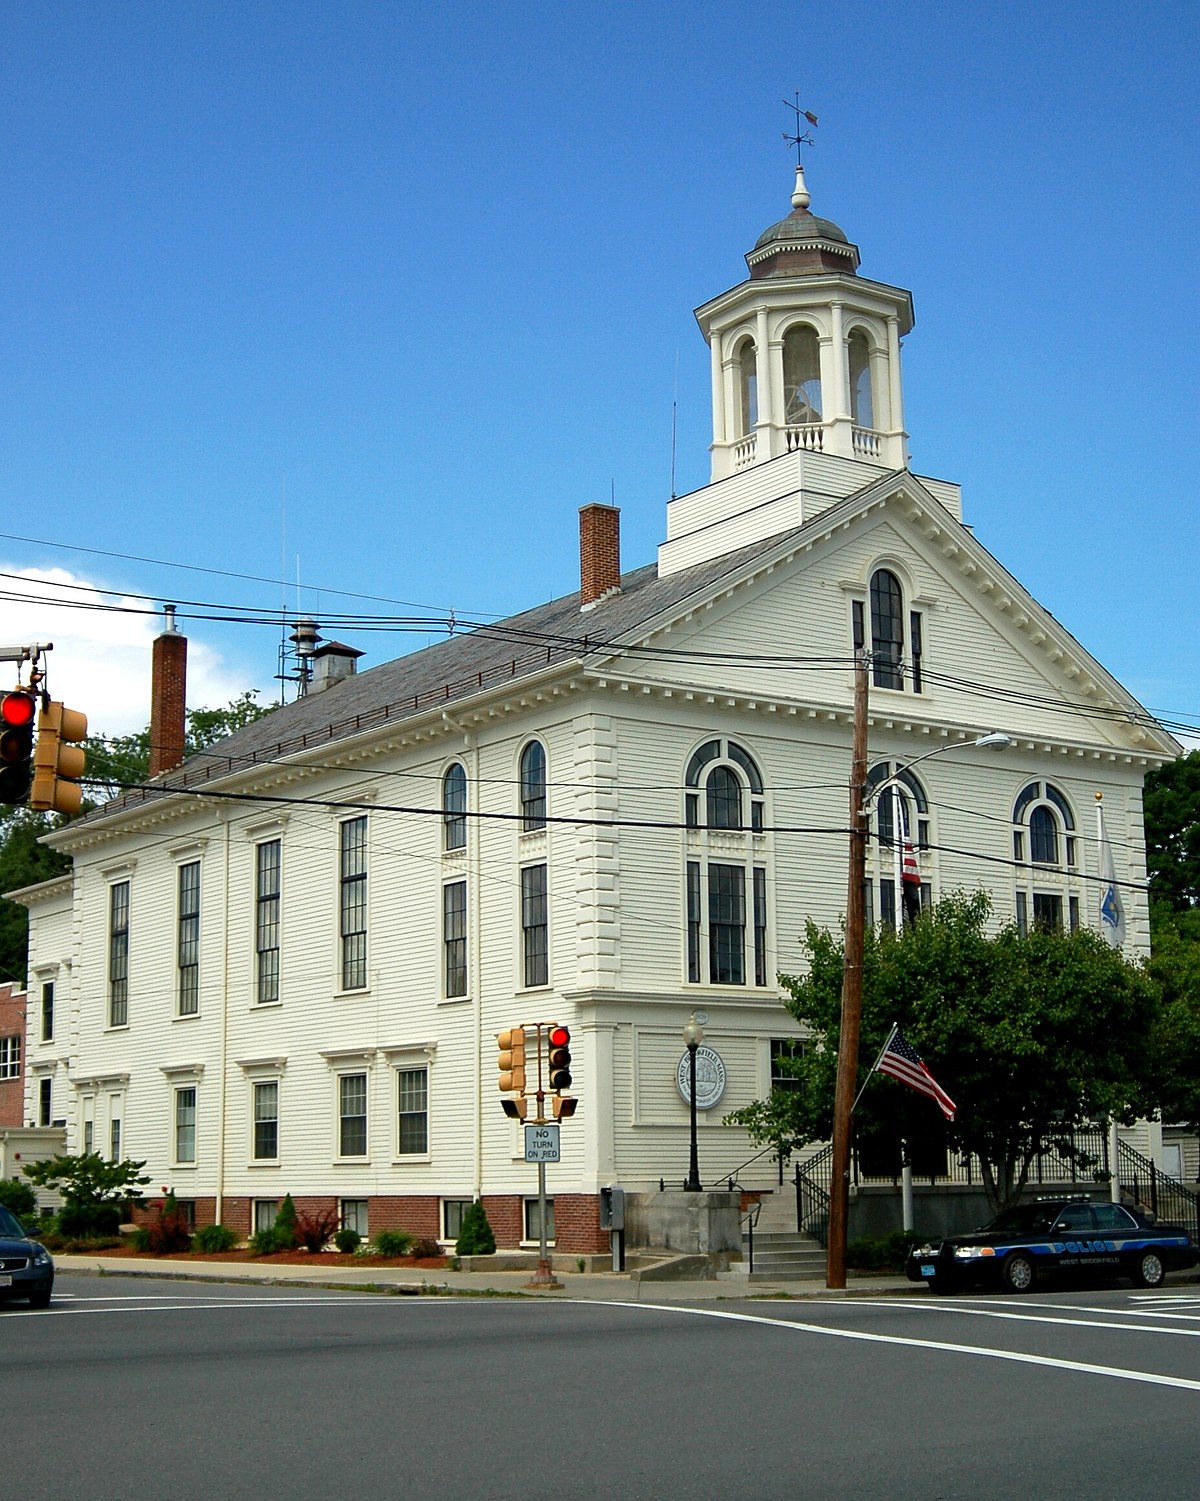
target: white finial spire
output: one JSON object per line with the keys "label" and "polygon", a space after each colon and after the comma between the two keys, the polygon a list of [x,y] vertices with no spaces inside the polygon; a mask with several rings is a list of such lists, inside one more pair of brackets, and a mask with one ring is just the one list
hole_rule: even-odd
{"label": "white finial spire", "polygon": [[796,167],[795,185],[791,198],[791,202],[794,208],[800,210],[807,209],[811,200],[805,181],[803,166],[798,163]]}

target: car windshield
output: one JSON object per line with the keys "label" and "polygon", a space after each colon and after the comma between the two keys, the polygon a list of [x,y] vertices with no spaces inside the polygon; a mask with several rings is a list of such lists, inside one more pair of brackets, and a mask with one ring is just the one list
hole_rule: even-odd
{"label": "car windshield", "polygon": [[0,1204],[0,1235],[24,1237],[24,1230],[16,1219],[4,1206]]}
{"label": "car windshield", "polygon": [[1063,1206],[1059,1203],[1039,1203],[1015,1206],[1005,1211],[984,1228],[989,1231],[1008,1233],[1027,1234],[1048,1229]]}

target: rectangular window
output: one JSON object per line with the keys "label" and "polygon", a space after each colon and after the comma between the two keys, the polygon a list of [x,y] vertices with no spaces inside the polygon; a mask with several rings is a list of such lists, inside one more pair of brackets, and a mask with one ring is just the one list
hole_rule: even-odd
{"label": "rectangular window", "polygon": [[47,1076],[39,1079],[39,1096],[38,1125],[43,1126],[50,1126],[53,1115],[53,1083],[52,1078]]}
{"label": "rectangular window", "polygon": [[180,866],[178,876],[178,1011],[180,1016],[196,1015],[199,1009],[200,866],[200,862],[190,862]]}
{"label": "rectangular window", "polygon": [[340,826],[340,915],[342,990],[365,989],[367,982],[367,819],[366,815],[343,822]]}
{"label": "rectangular window", "polygon": [[1035,892],[1033,896],[1033,916],[1035,928],[1045,931],[1061,930],[1063,923],[1063,901],[1061,895]]}
{"label": "rectangular window", "polygon": [[253,1201],[253,1231],[257,1233],[265,1230],[269,1230],[273,1227],[278,1214],[279,1205],[278,1200],[257,1199]]}
{"label": "rectangular window", "polygon": [[353,1230],[365,1239],[369,1234],[368,1219],[368,1209],[369,1201],[365,1199],[342,1199],[340,1205],[341,1228]]}
{"label": "rectangular window", "polygon": [[280,901],[281,841],[276,839],[259,844],[256,848],[256,899],[255,914],[256,1000],[258,1004],[269,1004],[279,1001],[280,961]]}
{"label": "rectangular window", "polygon": [[1027,936],[1028,928],[1027,899],[1025,891],[1016,891],[1015,896],[1015,913],[1017,930],[1020,937]]}
{"label": "rectangular window", "polygon": [[[525,1241],[540,1241],[541,1219],[539,1198],[533,1198],[524,1200]],[[546,1198],[546,1239],[549,1244],[555,1240],[555,1223],[554,1202],[552,1198]]]}
{"label": "rectangular window", "polygon": [[521,867],[521,922],[523,937],[523,986],[528,987],[546,985],[548,981],[548,931],[547,868],[545,864]]}
{"label": "rectangular window", "polygon": [[93,1120],[89,1118],[84,1120],[83,1139],[83,1149],[85,1155],[92,1155],[94,1148],[94,1124]]}
{"label": "rectangular window", "polygon": [[0,1038],[0,1079],[14,1079],[20,1077],[21,1047],[21,1038],[18,1034]]}
{"label": "rectangular window", "polygon": [[456,1242],[461,1232],[463,1219],[473,1201],[469,1199],[444,1199],[442,1203],[442,1240],[449,1242]]}
{"label": "rectangular window", "polygon": [[177,1198],[176,1203],[177,1212],[180,1214],[189,1233],[194,1233],[196,1226],[196,1205],[194,1200]]}
{"label": "rectangular window", "polygon": [[339,1155],[343,1157],[365,1156],[367,1152],[367,1074],[363,1072],[339,1075]]}
{"label": "rectangular window", "polygon": [[196,1114],[197,1092],[195,1085],[175,1089],[174,1159],[177,1164],[193,1164],[196,1159]]}
{"label": "rectangular window", "polygon": [[1078,931],[1080,924],[1080,909],[1079,898],[1072,894],[1069,898],[1069,921],[1070,931],[1074,932]]}
{"label": "rectangular window", "polygon": [[120,1117],[115,1116],[110,1119],[110,1159],[115,1162],[121,1160],[121,1121]]}
{"label": "rectangular window", "polygon": [[882,925],[895,930],[897,923],[895,884],[894,879],[886,878],[881,878],[879,884],[880,912],[879,919]]}
{"label": "rectangular window", "polygon": [[445,996],[450,997],[466,996],[468,988],[467,963],[467,885],[464,880],[446,884],[443,889],[443,935]]}
{"label": "rectangular window", "polygon": [[688,982],[697,983],[701,982],[701,868],[699,862],[689,861],[687,865],[687,932]]}
{"label": "rectangular window", "polygon": [[793,1073],[789,1071],[787,1065],[803,1055],[805,1044],[799,1039],[770,1039],[770,1087],[772,1091],[793,1091],[801,1088],[801,1080]]}
{"label": "rectangular window", "polygon": [[753,873],[754,933],[755,967],[755,985],[764,986],[768,983],[767,972],[767,927],[766,872],[763,867],[754,867]]}
{"label": "rectangular window", "polygon": [[745,984],[745,869],[741,866],[710,863],[708,867],[710,982],[714,984]]}
{"label": "rectangular window", "polygon": [[253,1090],[253,1156],[255,1160],[274,1160],[278,1158],[279,1136],[279,1084],[277,1080],[255,1083]]}
{"label": "rectangular window", "polygon": [[124,881],[113,884],[110,889],[109,964],[109,1025],[115,1027],[128,1026],[128,975],[130,882]]}
{"label": "rectangular window", "polygon": [[922,618],[919,612],[910,612],[910,635],[911,681],[912,692],[922,692]]}
{"label": "rectangular window", "polygon": [[55,986],[54,982],[44,982],[41,987],[41,1018],[40,1035],[41,1041],[45,1042],[53,1040],[54,1032],[54,1014]]}
{"label": "rectangular window", "polygon": [[425,1154],[428,1150],[428,1103],[427,1070],[423,1067],[397,1070],[398,1104],[398,1155]]}

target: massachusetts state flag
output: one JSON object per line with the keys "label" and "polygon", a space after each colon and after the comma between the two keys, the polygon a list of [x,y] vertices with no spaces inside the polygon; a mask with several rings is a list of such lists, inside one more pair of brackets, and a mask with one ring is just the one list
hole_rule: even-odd
{"label": "massachusetts state flag", "polygon": [[1100,900],[1099,912],[1102,932],[1110,947],[1118,948],[1122,945],[1125,935],[1124,916],[1116,883],[1115,871],[1111,847],[1107,833],[1102,807],[1097,800],[1099,856]]}
{"label": "massachusetts state flag", "polygon": [[956,1107],[954,1102],[936,1081],[916,1050],[904,1037],[897,1026],[895,1026],[876,1063],[875,1069],[891,1076],[934,1100],[948,1121],[955,1119]]}

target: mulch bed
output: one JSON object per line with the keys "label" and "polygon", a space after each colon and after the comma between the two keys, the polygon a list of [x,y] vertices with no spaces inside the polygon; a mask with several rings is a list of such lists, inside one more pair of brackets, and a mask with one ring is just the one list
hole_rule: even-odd
{"label": "mulch bed", "polygon": [[150,1252],[139,1252],[128,1244],[97,1251],[98,1256],[123,1258],[228,1263],[246,1263],[258,1266],[281,1265],[307,1266],[317,1272],[339,1267],[373,1268],[400,1267],[428,1270],[444,1270],[449,1262],[448,1256],[420,1257],[407,1256],[388,1258],[372,1255],[345,1254],[334,1251],[312,1253],[301,1249],[256,1256],[245,1248],[216,1253],[187,1251],[158,1256]]}

